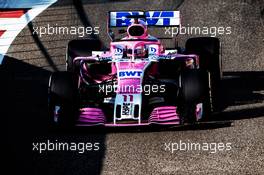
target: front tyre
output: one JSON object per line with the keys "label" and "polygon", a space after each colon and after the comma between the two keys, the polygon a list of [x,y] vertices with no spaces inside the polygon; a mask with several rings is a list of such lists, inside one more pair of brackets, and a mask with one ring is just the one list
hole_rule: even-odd
{"label": "front tyre", "polygon": [[208,111],[211,111],[211,106],[209,100],[210,99],[209,92],[209,87],[208,74],[206,71],[194,69],[189,69],[191,70],[187,70],[183,71],[180,77],[181,95],[181,100],[180,111],[183,119],[183,123],[194,123],[197,121],[196,114],[196,105],[200,103],[202,104],[202,118],[204,118],[208,115]]}
{"label": "front tyre", "polygon": [[74,125],[76,121],[78,114],[78,95],[77,82],[75,82],[74,76],[72,73],[66,72],[55,72],[50,76],[49,85],[48,98],[49,96],[49,108],[48,112],[49,118],[49,122],[54,125],[55,124],[65,127],[69,127]]}

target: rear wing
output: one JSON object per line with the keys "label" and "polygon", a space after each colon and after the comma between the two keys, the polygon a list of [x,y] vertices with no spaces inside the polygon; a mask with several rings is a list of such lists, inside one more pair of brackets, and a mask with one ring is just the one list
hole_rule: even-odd
{"label": "rear wing", "polygon": [[[133,18],[135,17],[139,19],[139,20],[143,20],[145,23],[149,28],[149,29],[153,27],[179,27],[180,25],[180,12],[178,11],[114,11],[116,12],[111,11],[108,15],[108,34],[112,40],[116,40],[115,39],[116,34],[120,34],[123,32],[121,31],[126,31],[126,27],[128,27],[132,23],[134,19]],[[116,31],[118,28],[118,32],[113,32]]]}
{"label": "rear wing", "polygon": [[168,27],[176,27],[180,25],[180,12],[178,11],[118,11],[116,12],[109,12],[109,19],[108,26],[109,28],[116,27],[126,27],[130,25],[133,19],[132,19],[128,16],[143,16],[146,18],[139,18],[145,21],[147,26],[151,26]]}

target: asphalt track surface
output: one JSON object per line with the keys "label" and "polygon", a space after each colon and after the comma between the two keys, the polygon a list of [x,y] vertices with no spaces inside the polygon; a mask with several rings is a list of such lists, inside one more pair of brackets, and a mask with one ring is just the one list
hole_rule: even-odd
{"label": "asphalt track surface", "polygon": [[[8,159],[4,160],[12,166],[5,166],[10,174],[127,174],[264,174],[264,70],[264,2],[260,0],[253,1],[249,0],[222,1],[210,0],[200,1],[196,0],[182,1],[145,1],[139,0],[131,1],[127,0],[111,1],[100,0],[96,1],[77,1],[60,1],[50,7],[33,20],[17,37],[9,49],[1,68],[1,117],[7,125],[7,143]],[[127,10],[138,9],[143,10],[156,9],[181,10],[183,24],[197,26],[232,26],[232,34],[219,36],[222,42],[222,57],[224,76],[221,87],[221,103],[220,108],[222,112],[212,117],[212,120],[219,122],[199,125],[194,127],[187,126],[179,128],[142,130],[129,129],[115,130],[96,130],[80,129],[72,131],[64,130],[60,131],[48,129],[46,122],[47,85],[49,76],[52,71],[64,70],[65,50],[68,41],[79,37],[71,35],[32,35],[33,27],[50,25],[67,26],[100,26],[100,35],[91,37],[98,37],[106,46],[109,41],[105,32],[106,20],[106,14],[108,10],[119,10],[117,9]],[[89,151],[84,153],[52,151],[40,154],[32,149],[32,142],[45,142],[49,139],[65,142],[100,142],[100,151]],[[231,143],[232,150],[228,151],[219,151],[215,153],[208,151],[176,151],[172,153],[165,149],[165,143],[178,143],[182,142],[215,143]],[[187,38],[197,35],[181,35],[179,43],[183,45]]]}

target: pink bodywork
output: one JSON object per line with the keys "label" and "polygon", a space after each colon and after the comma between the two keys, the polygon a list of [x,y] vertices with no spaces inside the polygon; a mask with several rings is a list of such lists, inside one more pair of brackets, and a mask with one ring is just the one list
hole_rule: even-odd
{"label": "pink bodywork", "polygon": [[[165,51],[159,40],[155,41],[151,40],[148,41],[149,36],[147,33],[147,29],[143,25],[145,33],[137,38],[145,41],[141,41],[135,40],[133,42],[134,37],[129,35],[123,39],[125,41],[111,42],[110,45],[110,51],[102,53],[99,57],[106,58],[111,57],[112,59],[109,63],[112,63],[112,71],[111,75],[115,74],[121,71],[140,70],[143,72],[148,64],[151,62],[157,62],[157,60],[151,60],[137,59],[134,54],[136,48],[140,47],[144,47],[148,45],[156,46],[157,51],[154,55],[161,56],[165,56]],[[176,112],[177,106],[163,106],[154,108],[150,115],[148,120],[140,123],[107,123],[106,116],[101,108],[84,108],[80,109],[80,114],[78,122],[78,125],[83,126],[101,125],[108,126],[137,126],[154,124],[169,125],[176,125],[180,124],[180,115]],[[115,52],[117,47],[128,48],[132,49],[132,55],[130,60],[120,61],[115,56]],[[122,87],[126,85],[130,85],[135,87],[134,89],[142,84],[142,80],[138,77],[136,78],[118,78],[118,87]],[[199,57],[196,55],[190,55],[172,54],[170,55],[173,59],[184,58],[194,58],[199,66]],[[76,57],[73,61],[94,61],[98,60],[98,56],[93,56],[89,57]],[[117,90],[117,94],[140,94],[141,92],[136,91],[132,90],[122,89]],[[196,111],[197,121],[201,112],[201,106],[197,104]],[[96,80],[99,83],[109,77],[104,77],[100,80]],[[157,73],[154,67],[149,73]],[[85,66],[83,69],[89,74],[89,70]],[[141,25],[140,23],[135,25]],[[130,39],[130,41],[126,41]]]}
{"label": "pink bodywork", "polygon": [[[117,93],[120,94],[128,93],[131,94],[139,94],[138,87],[142,85],[140,77],[137,78],[120,78],[118,81],[118,89]],[[116,68],[118,68],[117,72],[121,71],[132,70],[138,70],[142,71],[148,63],[148,62],[143,61],[141,62],[117,62],[115,65]],[[126,88],[126,85],[129,85],[129,88]]]}
{"label": "pink bodywork", "polygon": [[106,123],[106,117],[101,109],[97,108],[84,108],[80,109],[80,116],[78,120],[78,126],[87,126],[102,125],[111,127],[112,126],[141,126],[154,124],[169,125],[176,125],[180,124],[180,118],[179,114],[176,113],[176,107],[174,106],[163,106],[165,107],[160,107],[154,108],[147,122],[142,122],[141,124],[135,123],[126,123],[128,124],[120,123],[115,124],[111,123]]}

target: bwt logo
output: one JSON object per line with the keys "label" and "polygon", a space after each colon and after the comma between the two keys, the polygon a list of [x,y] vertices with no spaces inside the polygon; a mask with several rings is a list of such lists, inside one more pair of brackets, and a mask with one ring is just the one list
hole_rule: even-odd
{"label": "bwt logo", "polygon": [[140,77],[141,76],[143,72],[141,71],[120,71],[119,73],[119,77]]}
{"label": "bwt logo", "polygon": [[127,26],[131,25],[132,21],[132,19],[131,18],[127,18],[127,16],[134,15],[144,15],[145,13],[146,18],[146,22],[148,26],[156,26],[154,25],[168,26],[173,25],[171,21],[174,18],[176,18],[174,11],[151,11],[147,12],[115,12],[116,14],[116,24],[115,26],[119,27],[123,26]]}

